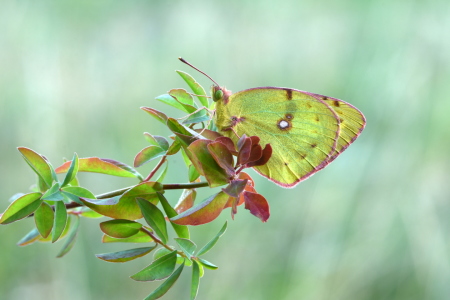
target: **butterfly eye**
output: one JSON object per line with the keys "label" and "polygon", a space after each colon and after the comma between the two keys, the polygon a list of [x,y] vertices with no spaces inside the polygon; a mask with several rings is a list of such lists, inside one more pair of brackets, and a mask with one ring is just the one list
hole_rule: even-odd
{"label": "butterfly eye", "polygon": [[213,96],[213,100],[216,102],[222,99],[223,97],[223,91],[219,89],[220,90],[215,91]]}

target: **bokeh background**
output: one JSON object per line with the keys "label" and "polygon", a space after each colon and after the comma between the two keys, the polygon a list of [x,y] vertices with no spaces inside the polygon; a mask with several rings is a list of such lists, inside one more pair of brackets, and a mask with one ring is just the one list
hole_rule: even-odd
{"label": "bokeh background", "polygon": [[[138,108],[147,105],[182,117],[153,98],[173,88],[186,87],[174,69],[186,70],[205,86],[212,84],[207,79],[179,62],[176,57],[182,56],[211,75],[215,80],[233,91],[266,85],[296,88],[344,99],[361,109],[367,117],[368,125],[359,139],[329,167],[293,189],[282,189],[256,175],[258,189],[271,203],[271,218],[265,225],[242,208],[217,246],[206,258],[221,267],[216,271],[207,271],[201,283],[198,299],[319,299],[448,299],[450,292],[450,90],[450,2],[443,0],[360,1],[356,0],[326,1],[232,1],[17,1],[3,0],[0,12],[0,211],[7,207],[9,197],[17,192],[27,192],[35,177],[15,148],[27,146],[45,155],[56,165],[77,152],[81,157],[96,156],[111,158],[131,164],[136,153],[147,144],[141,135],[145,131],[166,136],[170,132]],[[9,300],[24,299],[142,299],[160,283],[137,283],[127,277],[147,265],[150,259],[145,257],[126,264],[110,264],[95,258],[94,254],[126,249],[127,245],[102,245],[98,219],[83,221],[77,243],[71,253],[61,259],[54,258],[62,244],[37,244],[19,248],[14,244],[34,226],[31,219],[0,227],[0,298]],[[83,173],[82,182],[96,194],[135,184],[133,180]],[[230,217],[228,209],[212,224],[192,229],[194,239],[200,246],[211,238]],[[190,280],[186,271],[164,299],[187,299]],[[186,182],[181,157],[170,160],[169,182]],[[154,167],[150,163],[139,170],[144,174]],[[177,200],[178,194],[173,192],[168,196],[173,203]]]}

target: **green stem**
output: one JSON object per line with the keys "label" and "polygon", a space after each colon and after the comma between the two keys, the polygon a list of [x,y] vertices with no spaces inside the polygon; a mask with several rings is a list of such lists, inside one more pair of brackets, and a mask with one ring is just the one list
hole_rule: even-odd
{"label": "green stem", "polygon": [[[171,252],[175,250],[169,246],[165,244],[150,231],[143,227],[142,226],[140,230],[148,235],[152,238],[155,243],[159,244],[165,248],[171,251]],[[186,256],[183,252],[179,251],[177,251],[178,254],[186,258]]]}

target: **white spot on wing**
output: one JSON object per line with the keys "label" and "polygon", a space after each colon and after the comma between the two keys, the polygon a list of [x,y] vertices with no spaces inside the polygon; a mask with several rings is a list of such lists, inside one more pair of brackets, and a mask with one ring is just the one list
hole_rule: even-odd
{"label": "white spot on wing", "polygon": [[288,127],[289,127],[289,123],[287,121],[281,120],[278,124],[279,128],[284,129]]}

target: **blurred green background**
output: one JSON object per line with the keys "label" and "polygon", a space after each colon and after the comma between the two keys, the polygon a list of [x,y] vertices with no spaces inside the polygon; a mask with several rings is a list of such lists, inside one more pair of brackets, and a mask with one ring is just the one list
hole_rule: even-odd
{"label": "blurred green background", "polygon": [[[343,99],[361,108],[369,122],[362,135],[345,153],[326,169],[293,189],[283,189],[256,175],[258,189],[271,203],[271,219],[263,224],[242,207],[217,247],[205,257],[220,267],[217,271],[207,270],[201,284],[198,299],[449,299],[450,291],[450,97],[450,5],[448,0],[416,1],[369,1],[349,0],[327,1],[106,1],[3,1],[0,12],[0,166],[0,211],[7,207],[9,197],[17,192],[26,192],[36,178],[15,148],[27,146],[45,155],[56,165],[76,151],[81,157],[96,156],[111,158],[131,164],[136,153],[146,145],[142,132],[166,135],[170,132],[141,110],[139,106],[149,106],[171,113],[175,112],[153,99],[172,88],[187,87],[174,70],[184,70],[195,76],[205,87],[211,82],[179,62],[176,58],[181,55],[233,91],[260,86],[283,86],[319,93]],[[137,283],[127,277],[149,264],[150,257],[119,265],[100,261],[93,254],[128,249],[126,245],[104,245],[100,243],[99,220],[84,220],[75,248],[63,259],[54,258],[62,245],[38,244],[19,248],[14,244],[34,226],[31,219],[0,227],[0,299],[142,299],[160,283]],[[96,194],[131,185],[136,181],[83,173],[82,182]],[[228,209],[214,223],[193,229],[194,240],[201,245],[212,237],[230,216]],[[187,271],[164,299],[187,299],[190,280]],[[180,157],[172,158],[168,182],[187,182]],[[148,164],[139,170],[144,174],[150,171],[154,165]],[[172,202],[177,201],[178,193],[167,194]]]}

